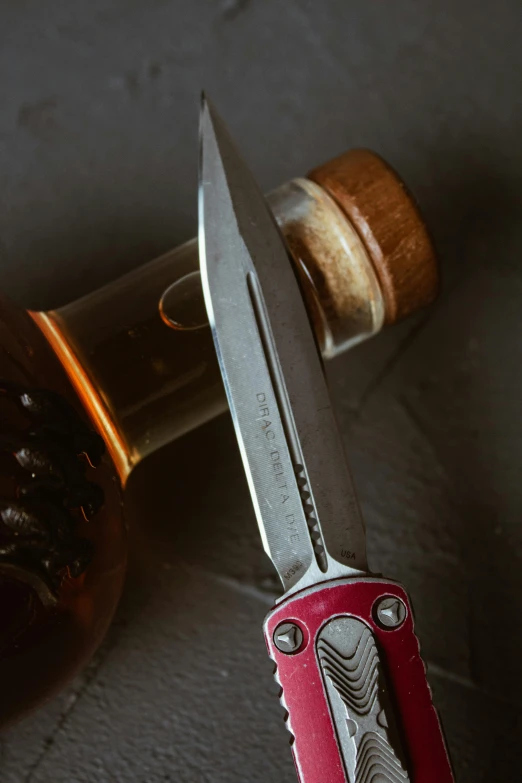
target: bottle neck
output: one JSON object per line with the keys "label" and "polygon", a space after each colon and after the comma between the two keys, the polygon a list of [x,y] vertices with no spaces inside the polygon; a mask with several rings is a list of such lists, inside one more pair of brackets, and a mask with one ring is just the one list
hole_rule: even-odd
{"label": "bottle neck", "polygon": [[[226,401],[210,331],[206,322],[200,281],[197,241],[193,240],[61,309],[31,315],[55,351],[100,433],[104,437],[123,484],[134,466],[147,455],[226,410]],[[269,196],[269,202],[284,235],[301,282],[306,305],[324,358],[330,358],[379,331],[384,321],[384,303],[377,277],[362,241],[344,214],[320,186],[301,178],[284,185]]]}

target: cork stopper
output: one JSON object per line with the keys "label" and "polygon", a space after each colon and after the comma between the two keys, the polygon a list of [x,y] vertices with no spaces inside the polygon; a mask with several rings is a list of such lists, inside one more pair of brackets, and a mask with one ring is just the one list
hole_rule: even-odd
{"label": "cork stopper", "polygon": [[360,149],[349,151],[311,171],[307,177],[320,185],[335,201],[352,223],[366,249],[377,274],[385,303],[385,321],[389,324],[397,322],[413,312],[431,303],[437,294],[439,278],[436,254],[425,224],[416,204],[398,175],[380,156],[369,150]]}

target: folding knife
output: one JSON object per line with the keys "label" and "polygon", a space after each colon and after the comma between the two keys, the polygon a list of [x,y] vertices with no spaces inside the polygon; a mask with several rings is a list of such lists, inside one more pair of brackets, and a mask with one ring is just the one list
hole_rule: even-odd
{"label": "folding knife", "polygon": [[303,783],[451,783],[454,777],[414,631],[412,607],[402,585],[368,573],[364,529],[327,388],[320,359],[299,286],[283,240],[268,206],[212,104],[203,98],[200,123],[199,240],[202,283],[208,316],[263,543],[281,578],[285,592],[265,621],[264,631],[269,653],[275,662],[298,778]]}

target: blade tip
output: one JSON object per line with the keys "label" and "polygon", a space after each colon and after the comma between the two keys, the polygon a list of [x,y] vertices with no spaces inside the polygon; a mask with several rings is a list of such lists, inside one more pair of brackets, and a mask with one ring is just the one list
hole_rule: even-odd
{"label": "blade tip", "polygon": [[199,130],[199,174],[201,179],[203,167],[204,151],[207,143],[209,131],[209,127],[212,128],[212,122],[210,104],[206,91],[202,88],[200,96]]}
{"label": "blade tip", "polygon": [[200,151],[204,144],[204,140],[208,135],[210,129],[214,130],[213,111],[213,107],[205,90],[201,90],[200,100],[199,129],[200,145]]}
{"label": "blade tip", "polygon": [[208,112],[208,100],[206,92],[202,88],[200,95],[200,103],[199,120],[200,132],[201,132],[203,121],[205,116]]}
{"label": "blade tip", "polygon": [[201,91],[200,110],[200,127],[206,119],[215,134],[217,125],[223,125],[220,115],[215,106],[208,96],[208,93],[204,90]]}

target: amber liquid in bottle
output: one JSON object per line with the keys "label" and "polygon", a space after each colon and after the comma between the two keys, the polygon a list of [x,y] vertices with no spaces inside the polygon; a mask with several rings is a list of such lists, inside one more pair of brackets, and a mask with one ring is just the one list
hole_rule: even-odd
{"label": "amber liquid in bottle", "polygon": [[88,660],[104,636],[120,596],[124,578],[126,550],[119,479],[102,439],[93,429],[59,361],[28,314],[0,300],[0,725],[24,715],[59,689]]}

